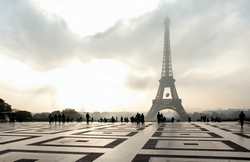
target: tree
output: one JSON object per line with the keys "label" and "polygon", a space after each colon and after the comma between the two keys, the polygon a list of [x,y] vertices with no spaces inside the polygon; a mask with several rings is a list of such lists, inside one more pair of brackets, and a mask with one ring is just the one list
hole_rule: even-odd
{"label": "tree", "polygon": [[59,110],[55,110],[57,111],[53,111],[51,114],[52,116],[57,115],[61,113]]}
{"label": "tree", "polygon": [[4,101],[4,100],[0,98],[0,112],[11,112],[12,108],[11,110],[11,105],[10,105]]}
{"label": "tree", "polygon": [[3,99],[0,98],[0,112],[4,112],[5,107],[5,103]]}
{"label": "tree", "polygon": [[12,110],[11,105],[10,105],[6,103],[5,104],[5,112],[11,112]]}
{"label": "tree", "polygon": [[34,114],[32,118],[34,122],[35,121],[48,121],[49,113],[45,112],[41,113],[38,113]]}
{"label": "tree", "polygon": [[65,116],[70,118],[71,119],[76,120],[80,118],[81,116],[81,114],[75,110],[73,109],[66,109],[62,111],[62,112]]}
{"label": "tree", "polygon": [[32,116],[31,112],[25,111],[17,111],[15,117],[16,115],[16,121],[20,122],[27,121],[31,121],[32,120]]}

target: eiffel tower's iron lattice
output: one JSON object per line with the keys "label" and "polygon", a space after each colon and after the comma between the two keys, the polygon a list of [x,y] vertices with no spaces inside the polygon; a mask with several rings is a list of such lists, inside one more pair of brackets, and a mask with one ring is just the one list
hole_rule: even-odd
{"label": "eiffel tower's iron lattice", "polygon": [[[164,40],[163,59],[161,75],[161,79],[158,81],[160,82],[156,97],[153,101],[152,106],[147,114],[146,119],[146,120],[151,121],[155,120],[156,118],[157,112],[158,112],[164,109],[171,109],[175,111],[179,114],[180,118],[180,120],[184,121],[188,119],[188,116],[183,106],[182,107],[182,102],[178,95],[175,85],[175,80],[173,76],[172,62],[171,58],[170,41],[170,35],[169,28],[170,22],[169,18],[166,18],[164,23],[165,25]],[[170,98],[164,98],[164,90],[167,88],[171,89],[170,90],[170,95],[169,93]]]}

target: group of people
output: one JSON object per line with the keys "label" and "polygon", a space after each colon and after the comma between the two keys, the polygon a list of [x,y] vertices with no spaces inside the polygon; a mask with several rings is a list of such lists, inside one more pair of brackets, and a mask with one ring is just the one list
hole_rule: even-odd
{"label": "group of people", "polygon": [[142,123],[143,125],[145,121],[144,116],[143,112],[142,114],[138,113],[135,115],[135,116],[134,118],[134,116],[130,117],[130,121],[133,123],[136,122],[138,124]]}
{"label": "group of people", "polygon": [[[57,123],[61,124],[60,123],[70,122],[74,120],[72,118],[66,117],[64,113],[60,113],[58,114],[49,114],[49,122],[50,124],[54,122],[55,123],[59,122]],[[131,116],[130,118],[130,122],[134,123],[135,121],[138,125],[140,123],[144,124],[145,120],[144,118],[144,114],[137,113],[135,116]],[[112,115],[111,119],[104,118],[100,118],[99,122],[118,122],[118,118],[116,117],[115,119]],[[166,118],[164,117],[162,113],[158,112],[157,115],[157,123],[166,122]],[[242,128],[243,128],[245,117],[245,115],[243,111],[241,111],[239,115],[239,119],[241,127]],[[93,117],[90,116],[89,113],[86,113],[86,119],[87,125],[90,121],[92,122],[94,121]],[[201,121],[205,122],[209,122],[209,118],[205,115],[204,115],[202,116],[201,117]],[[120,122],[129,122],[129,118],[127,117],[120,117]],[[171,122],[174,122],[175,120],[175,118],[173,116],[171,119]],[[191,122],[191,118],[189,116],[188,121]],[[213,121],[213,118],[211,118],[211,121]]]}
{"label": "group of people", "polygon": [[[162,113],[158,112],[157,115],[157,121],[158,123],[165,122],[168,120],[166,118]],[[171,119],[172,124],[174,122],[175,120],[175,119],[173,116]]]}
{"label": "group of people", "polygon": [[61,123],[70,122],[74,120],[72,118],[71,120],[68,116],[67,118],[63,112],[62,114],[60,113],[58,114],[56,114],[52,115],[54,114],[49,114],[49,118],[48,116],[49,120],[49,124],[54,123],[52,122],[57,123],[58,121],[59,125]]}
{"label": "group of people", "polygon": [[125,122],[128,123],[129,122],[129,118],[127,117],[121,117],[120,120],[121,122]]}
{"label": "group of people", "polygon": [[[245,114],[242,110],[239,115],[239,120],[241,127],[242,129],[243,127],[246,115]],[[200,119],[201,122],[210,122],[210,120],[208,116],[204,115],[202,115]],[[211,117],[211,121],[214,122],[221,122],[221,118],[219,117]]]}
{"label": "group of people", "polygon": [[[109,118],[102,118],[102,117],[97,121],[100,122],[112,122],[112,123],[120,121],[120,122],[124,122],[128,123],[129,121],[133,123],[135,122],[139,124],[140,123],[144,123],[145,121],[143,113],[141,114],[138,113],[134,116],[130,117],[130,121],[128,117],[125,117],[121,116],[119,121],[118,118],[118,117],[111,116],[113,117]],[[90,119],[90,116],[87,112],[86,117],[87,124],[88,123],[92,120],[93,122],[93,118],[91,118],[91,120]]]}
{"label": "group of people", "polygon": [[[135,121],[137,124],[142,123],[142,125],[145,121],[143,113],[142,114],[138,113],[134,116],[131,116],[130,118],[130,122],[134,123]],[[113,122],[111,123],[118,122],[118,120],[119,122],[118,117],[111,116],[113,117],[109,118],[101,118],[97,121],[102,122]],[[86,113],[86,119],[87,125],[91,120],[93,123],[93,117],[91,118],[89,114],[90,113]],[[128,117],[124,117],[122,116],[120,117],[120,122],[127,122],[127,123],[129,122],[129,118]]]}
{"label": "group of people", "polygon": [[199,121],[204,122],[211,122],[209,121],[214,122],[221,122],[221,118],[217,116],[215,117],[213,116],[209,118],[209,116],[205,115],[203,115],[201,116]]}
{"label": "group of people", "polygon": [[[102,118],[102,117],[97,121],[102,122],[118,122],[118,120],[119,122],[118,117],[115,117],[114,119],[113,115],[111,118],[104,118],[106,117]],[[129,121],[128,117],[125,117],[121,116],[120,118],[120,122],[124,122],[128,123]]]}

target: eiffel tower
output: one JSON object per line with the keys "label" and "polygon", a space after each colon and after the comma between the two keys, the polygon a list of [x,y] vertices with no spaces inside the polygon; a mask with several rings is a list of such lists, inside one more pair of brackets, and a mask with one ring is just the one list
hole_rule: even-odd
{"label": "eiffel tower", "polygon": [[[170,22],[169,18],[166,18],[164,23],[165,23],[164,43],[163,58],[162,69],[161,74],[161,78],[159,81],[160,83],[156,97],[152,102],[152,106],[148,113],[147,114],[146,119],[147,121],[151,121],[155,120],[158,112],[164,109],[169,109],[173,110],[179,114],[181,122],[182,121],[186,121],[188,118],[188,116],[182,105],[182,101],[178,96],[177,91],[175,85],[175,80],[173,76],[172,63],[171,58],[170,43],[169,26]],[[164,93],[165,89],[167,88],[171,89],[169,93]],[[166,94],[166,96],[163,95]]]}

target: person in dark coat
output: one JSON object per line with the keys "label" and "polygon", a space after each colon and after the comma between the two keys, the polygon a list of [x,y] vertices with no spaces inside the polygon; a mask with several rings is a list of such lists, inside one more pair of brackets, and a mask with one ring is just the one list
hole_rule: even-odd
{"label": "person in dark coat", "polygon": [[86,115],[87,124],[89,124],[90,116],[88,112]]}
{"label": "person in dark coat", "polygon": [[245,117],[245,115],[243,111],[241,111],[239,115],[239,117],[241,128],[243,128]]}
{"label": "person in dark coat", "polygon": [[62,117],[62,121],[64,125],[66,119],[65,117],[65,114],[63,112]]}
{"label": "person in dark coat", "polygon": [[57,114],[55,114],[54,117],[55,125],[57,121]]}
{"label": "person in dark coat", "polygon": [[144,118],[144,114],[142,112],[141,117],[141,123],[144,124],[145,120]]}
{"label": "person in dark coat", "polygon": [[161,116],[159,112],[157,114],[157,122],[160,123],[161,121]]}

